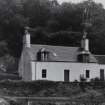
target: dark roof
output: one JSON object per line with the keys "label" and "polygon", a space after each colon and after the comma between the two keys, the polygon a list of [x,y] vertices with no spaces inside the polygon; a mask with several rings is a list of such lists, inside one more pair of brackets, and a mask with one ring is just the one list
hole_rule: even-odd
{"label": "dark roof", "polygon": [[[38,51],[41,51],[39,50],[43,48],[50,52],[50,60],[53,61],[61,61],[74,62],[78,62],[77,59],[77,57],[80,52],[79,47],[71,47],[57,46],[45,45],[41,45],[33,44],[32,43],[31,48],[27,48],[27,50],[30,56],[31,56],[31,60],[37,60],[36,54],[37,56]],[[90,62],[96,63],[97,61],[94,56],[90,53]]]}
{"label": "dark roof", "polygon": [[99,64],[105,64],[105,55],[94,55],[97,60]]}

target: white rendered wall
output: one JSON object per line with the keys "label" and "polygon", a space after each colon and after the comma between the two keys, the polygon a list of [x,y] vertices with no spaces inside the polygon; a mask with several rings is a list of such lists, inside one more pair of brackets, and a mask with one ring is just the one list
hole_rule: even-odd
{"label": "white rendered wall", "polygon": [[99,68],[101,69],[105,69],[105,65],[103,64],[99,64]]}
{"label": "white rendered wall", "polygon": [[[32,73],[32,80],[45,80],[60,81],[64,81],[64,71],[65,69],[69,69],[70,71],[70,81],[78,80],[80,79],[80,75],[83,75],[83,73],[85,78],[85,72],[86,70],[90,70],[90,77],[89,79],[97,77],[100,77],[100,68],[104,67],[102,68],[105,69],[105,66],[104,65],[102,66],[98,64],[92,63],[72,63],[68,62],[70,63],[64,62],[35,62],[37,63],[32,63],[32,68],[33,66]],[[47,78],[42,78],[42,69],[46,69],[47,71]],[[34,70],[35,68],[35,72]]]}
{"label": "white rendered wall", "polygon": [[36,80],[36,66],[35,62],[31,62],[31,68],[30,72],[32,72],[32,80]]}
{"label": "white rendered wall", "polygon": [[[30,56],[27,52],[25,48],[22,52],[21,58],[19,63],[19,67],[18,72],[19,70],[19,76],[23,77],[22,78],[22,80],[27,81],[33,80],[32,79],[32,74],[31,70],[32,68],[31,67]],[[33,69],[34,69],[34,68],[33,67]]]}

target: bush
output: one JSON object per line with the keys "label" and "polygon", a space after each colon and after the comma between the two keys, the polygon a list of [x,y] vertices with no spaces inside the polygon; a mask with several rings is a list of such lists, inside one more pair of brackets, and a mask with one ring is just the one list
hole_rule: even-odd
{"label": "bush", "polygon": [[101,80],[101,79],[97,77],[92,79],[91,78],[90,83],[93,87],[94,88],[104,88],[105,86],[105,81]]}

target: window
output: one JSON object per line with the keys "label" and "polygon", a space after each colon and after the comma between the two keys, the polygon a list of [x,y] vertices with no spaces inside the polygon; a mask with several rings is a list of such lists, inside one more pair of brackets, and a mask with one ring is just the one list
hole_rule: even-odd
{"label": "window", "polygon": [[37,55],[37,60],[40,61],[41,61],[41,52],[38,52]]}
{"label": "window", "polygon": [[78,61],[81,62],[88,63],[89,61],[89,55],[87,54],[80,54],[82,55],[78,55]]}
{"label": "window", "polygon": [[42,69],[42,78],[46,78],[47,69],[46,71],[46,69]]}
{"label": "window", "polygon": [[40,61],[48,61],[49,57],[49,51],[45,50],[45,48],[42,48],[38,51],[37,56],[37,60]]}
{"label": "window", "polygon": [[90,76],[90,70],[86,70],[86,78],[89,78]]}

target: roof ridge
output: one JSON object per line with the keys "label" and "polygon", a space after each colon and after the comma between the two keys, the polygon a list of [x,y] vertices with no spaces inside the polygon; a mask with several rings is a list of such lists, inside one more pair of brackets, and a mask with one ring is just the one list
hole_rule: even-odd
{"label": "roof ridge", "polygon": [[95,55],[94,53],[94,56],[105,56],[105,55]]}
{"label": "roof ridge", "polygon": [[40,44],[31,44],[32,46],[36,45],[39,46],[37,45],[42,46],[46,46],[59,47],[68,47],[77,48],[78,47],[79,49],[79,46],[66,46],[54,45],[48,45],[42,44],[44,45]]}

